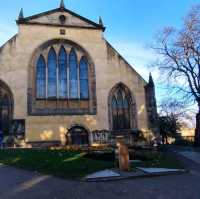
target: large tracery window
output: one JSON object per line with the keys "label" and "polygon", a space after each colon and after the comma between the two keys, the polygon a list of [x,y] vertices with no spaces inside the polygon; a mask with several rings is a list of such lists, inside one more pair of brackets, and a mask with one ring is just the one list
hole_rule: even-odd
{"label": "large tracery window", "polygon": [[87,65],[88,67],[87,59],[84,57],[83,56],[80,62],[79,72],[80,84],[80,97],[83,99],[88,99],[89,97],[88,82],[88,69]]}
{"label": "large tracery window", "polygon": [[59,77],[58,75],[59,83],[58,85],[59,89],[59,98],[67,98],[67,92],[68,94],[67,87],[67,55],[65,50],[64,47],[61,47],[59,54],[58,65]]}
{"label": "large tracery window", "polygon": [[36,98],[39,99],[72,99],[70,100],[83,99],[81,100],[89,99],[89,67],[88,69],[89,64],[87,59],[83,54],[78,61],[78,56],[76,51],[73,47],[68,53],[64,46],[61,45],[57,54],[55,49],[52,46],[47,53],[47,60],[46,62],[43,53],[39,57],[36,64]]}
{"label": "large tracery window", "polygon": [[119,86],[115,91],[112,97],[111,107],[112,111],[112,125],[113,130],[127,130],[131,128],[130,113],[131,115],[131,97],[128,95],[123,87]]}
{"label": "large tracery window", "polygon": [[51,48],[48,55],[48,98],[56,98],[57,96],[57,57],[54,49],[52,48]]}
{"label": "large tracery window", "polygon": [[46,96],[46,65],[44,57],[41,55],[38,60],[37,62],[36,73],[36,78],[37,86],[36,84],[37,94],[37,98],[45,98]]}
{"label": "large tracery window", "polygon": [[73,48],[71,52],[70,51],[69,62],[69,85],[70,83],[69,88],[69,98],[72,99],[78,99],[78,69],[77,56]]}
{"label": "large tracery window", "polygon": [[34,52],[29,64],[29,82],[27,90],[27,106],[28,115],[34,116],[65,115],[96,115],[97,110],[96,91],[96,85],[95,66],[89,52],[78,44],[72,41],[64,39],[52,39],[40,45]]}

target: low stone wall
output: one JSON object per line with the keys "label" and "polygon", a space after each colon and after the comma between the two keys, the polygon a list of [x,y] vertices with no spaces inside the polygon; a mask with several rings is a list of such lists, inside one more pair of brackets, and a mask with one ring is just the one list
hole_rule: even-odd
{"label": "low stone wall", "polygon": [[33,148],[47,148],[56,147],[60,147],[61,146],[61,142],[59,141],[47,141],[45,142],[27,142],[26,144],[32,147]]}
{"label": "low stone wall", "polygon": [[100,130],[96,130],[91,133],[92,139],[91,137],[92,145],[96,146],[101,145],[116,146],[116,140],[117,136],[123,136],[125,140],[126,145],[131,146],[133,146],[137,140],[138,136],[139,138],[140,131],[138,130],[134,130],[116,131]]}
{"label": "low stone wall", "polygon": [[[71,144],[66,142],[62,142],[61,140],[45,141],[41,141],[27,142],[26,143],[24,139],[18,139],[18,138],[14,136],[15,138],[15,142],[17,139],[17,147],[28,148],[42,148],[61,147],[66,147],[73,148],[71,147],[86,148],[115,148],[116,146],[117,141],[116,141],[118,136],[123,136],[124,138],[125,144],[129,147],[137,146],[139,142],[140,144],[141,142],[143,146],[144,145],[148,143],[144,140],[140,140],[142,136],[142,132],[138,130],[117,131],[100,130],[95,130],[89,134],[89,145],[72,146]],[[23,142],[23,145],[18,144]]]}

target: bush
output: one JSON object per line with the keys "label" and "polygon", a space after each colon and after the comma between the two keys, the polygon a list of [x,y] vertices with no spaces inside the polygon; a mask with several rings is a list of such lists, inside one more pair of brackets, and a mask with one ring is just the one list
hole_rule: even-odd
{"label": "bush", "polygon": [[115,153],[113,152],[101,152],[95,151],[97,152],[92,152],[87,154],[85,157],[89,159],[97,160],[102,161],[114,161],[115,159]]}

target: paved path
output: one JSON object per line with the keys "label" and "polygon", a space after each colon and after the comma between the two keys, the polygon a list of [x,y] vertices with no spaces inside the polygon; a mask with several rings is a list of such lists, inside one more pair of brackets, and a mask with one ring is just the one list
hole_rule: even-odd
{"label": "paved path", "polygon": [[191,160],[197,163],[198,164],[200,164],[200,152],[190,151],[182,151],[184,152],[179,152],[180,154],[184,156],[190,160]]}
{"label": "paved path", "polygon": [[191,163],[183,157],[180,158],[188,164],[186,166],[192,169],[190,173],[179,175],[174,175],[161,177],[140,179],[136,179],[120,181],[111,182],[89,183],[64,180],[53,177],[40,175],[36,173],[17,169],[0,165],[0,199],[47,199],[200,199],[200,165],[193,162]]}

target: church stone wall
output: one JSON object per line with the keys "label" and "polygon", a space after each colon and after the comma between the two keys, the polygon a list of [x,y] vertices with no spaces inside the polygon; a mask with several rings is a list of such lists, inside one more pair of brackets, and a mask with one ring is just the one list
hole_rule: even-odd
{"label": "church stone wall", "polygon": [[[62,141],[66,132],[72,125],[77,124],[82,125],[91,131],[96,130],[109,129],[108,106],[108,98],[110,90],[118,83],[121,82],[125,84],[131,91],[135,98],[137,109],[137,125],[139,129],[147,130],[147,115],[145,105],[145,92],[144,87],[146,83],[122,58],[103,38],[102,30],[74,28],[66,28],[66,35],[60,35],[60,28],[51,26],[29,25],[19,25],[19,31],[18,35],[4,45],[0,50],[0,79],[6,83],[10,88],[13,94],[14,100],[14,119],[26,119],[26,141],[30,142],[37,141]],[[27,92],[29,80],[28,77],[29,65],[33,53],[40,45],[50,40],[60,38],[70,40],[82,46],[90,55],[93,60],[95,66],[96,80],[97,110],[97,115],[69,116],[28,116],[27,105]]]}
{"label": "church stone wall", "polygon": [[108,63],[106,75],[107,79],[107,81],[105,84],[105,88],[110,88],[106,90],[109,90],[116,84],[120,82],[124,83],[131,91],[134,98],[135,98],[137,115],[137,128],[144,131],[147,131],[148,127],[146,105],[145,96],[145,92],[144,88],[146,84],[146,83],[141,77],[124,59],[108,42],[106,42],[107,50],[107,57]]}

